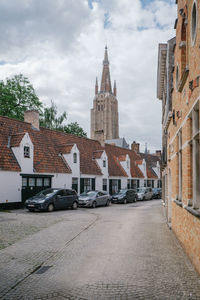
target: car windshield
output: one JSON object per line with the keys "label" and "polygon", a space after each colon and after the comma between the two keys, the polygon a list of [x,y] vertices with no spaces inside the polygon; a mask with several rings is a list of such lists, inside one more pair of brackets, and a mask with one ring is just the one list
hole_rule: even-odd
{"label": "car windshield", "polygon": [[92,197],[96,195],[98,193],[94,191],[90,191],[88,192],[84,192],[79,195],[81,196],[83,196]]}
{"label": "car windshield", "polygon": [[52,195],[58,191],[58,189],[48,189],[44,190],[36,194],[35,197],[47,197]]}
{"label": "car windshield", "polygon": [[138,193],[142,193],[145,192],[145,188],[138,188],[137,191]]}
{"label": "car windshield", "polygon": [[126,192],[126,190],[121,190],[116,194],[125,194]]}

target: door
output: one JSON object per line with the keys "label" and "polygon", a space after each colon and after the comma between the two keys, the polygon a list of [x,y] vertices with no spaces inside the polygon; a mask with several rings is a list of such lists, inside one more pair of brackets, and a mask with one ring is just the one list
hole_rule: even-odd
{"label": "door", "polygon": [[75,200],[75,195],[74,191],[68,190],[66,190],[66,207],[72,207],[73,203]]}
{"label": "door", "polygon": [[25,200],[35,195],[41,191],[51,187],[51,177],[31,177],[31,175],[29,176],[24,176],[22,177],[22,181],[21,196],[22,202],[25,202]]}
{"label": "door", "polygon": [[61,190],[57,193],[55,203],[55,207],[58,209],[63,209],[67,207],[67,195],[66,190]]}

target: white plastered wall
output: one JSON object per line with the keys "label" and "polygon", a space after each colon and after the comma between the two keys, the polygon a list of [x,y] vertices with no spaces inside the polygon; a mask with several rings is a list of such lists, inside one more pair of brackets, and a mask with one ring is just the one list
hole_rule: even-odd
{"label": "white plastered wall", "polygon": [[55,174],[51,174],[55,176],[53,177],[52,178],[52,188],[64,188],[71,189],[72,187],[72,174],[61,173],[57,173]]}
{"label": "white plastered wall", "polygon": [[19,172],[1,171],[0,174],[0,204],[8,202],[21,202],[21,177]]}
{"label": "white plastered wall", "polygon": [[[21,173],[32,173],[33,171],[33,164],[34,148],[33,144],[30,138],[28,133],[25,133],[25,134],[20,143],[19,147],[12,147],[12,150],[21,168]],[[30,157],[24,157],[24,146],[26,146],[30,148]]]}

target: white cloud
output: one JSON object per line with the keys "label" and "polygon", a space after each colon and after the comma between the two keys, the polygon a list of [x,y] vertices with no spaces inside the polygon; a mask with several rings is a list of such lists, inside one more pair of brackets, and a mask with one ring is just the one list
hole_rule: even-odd
{"label": "white cloud", "polygon": [[[139,0],[103,0],[97,3],[93,2],[93,9],[90,9],[86,0],[56,0],[31,1],[19,0],[15,1],[9,0],[2,0],[0,4],[1,45],[0,50],[1,60],[8,63],[0,65],[0,75],[2,79],[15,74],[22,73],[29,78],[41,100],[49,106],[51,98],[56,104],[60,112],[66,110],[68,114],[68,121],[76,121],[89,133],[90,126],[89,119],[93,101],[95,80],[96,76],[101,77],[104,46],[108,43],[111,77],[112,81],[117,79],[120,123],[120,135],[125,137],[130,142],[135,139],[143,144],[147,142],[151,149],[161,148],[161,104],[156,98],[156,78],[158,42],[165,42],[174,35],[173,27],[176,11],[175,5],[169,2],[155,0],[143,7]],[[104,29],[104,13],[109,13],[109,26]]]}

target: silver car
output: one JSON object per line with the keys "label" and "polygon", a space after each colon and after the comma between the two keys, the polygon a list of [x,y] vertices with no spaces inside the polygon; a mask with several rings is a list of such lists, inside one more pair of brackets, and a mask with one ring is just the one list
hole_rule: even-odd
{"label": "silver car", "polygon": [[137,198],[138,196],[137,200],[149,200],[153,198],[153,193],[152,188],[148,187],[140,187],[142,188],[138,188],[137,191]]}
{"label": "silver car", "polygon": [[78,203],[79,205],[79,207],[90,207],[94,208],[97,206],[104,206],[102,205],[109,206],[111,203],[111,199],[110,195],[100,191],[88,191],[90,192],[85,192],[81,194],[80,194]]}

